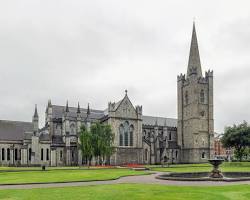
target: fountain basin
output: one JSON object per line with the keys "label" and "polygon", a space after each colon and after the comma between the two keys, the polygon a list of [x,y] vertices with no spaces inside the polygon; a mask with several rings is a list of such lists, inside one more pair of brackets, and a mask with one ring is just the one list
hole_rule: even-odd
{"label": "fountain basin", "polygon": [[219,169],[219,166],[225,161],[222,159],[210,159],[208,160],[211,165],[213,166],[213,170],[211,172],[209,176],[211,178],[223,178],[223,175]]}
{"label": "fountain basin", "polygon": [[219,178],[214,178],[209,176],[212,174],[208,172],[194,172],[190,173],[168,173],[159,175],[155,178],[165,180],[185,181],[225,181],[229,182],[242,181],[250,181],[250,172],[225,172],[222,174],[223,176]]}

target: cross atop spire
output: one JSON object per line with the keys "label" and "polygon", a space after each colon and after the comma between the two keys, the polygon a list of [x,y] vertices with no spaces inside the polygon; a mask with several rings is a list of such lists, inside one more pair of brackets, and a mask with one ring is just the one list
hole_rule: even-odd
{"label": "cross atop spire", "polygon": [[195,74],[199,77],[203,76],[202,75],[201,65],[199,52],[197,38],[195,24],[195,22],[193,22],[193,27],[191,43],[189,57],[187,73],[187,76],[189,76],[193,74]]}

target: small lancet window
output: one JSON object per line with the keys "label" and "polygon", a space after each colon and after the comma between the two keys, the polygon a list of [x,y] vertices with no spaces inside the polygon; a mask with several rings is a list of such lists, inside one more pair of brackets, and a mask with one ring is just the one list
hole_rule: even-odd
{"label": "small lancet window", "polygon": [[185,94],[185,104],[188,104],[189,102],[188,91],[186,91]]}
{"label": "small lancet window", "polygon": [[202,159],[204,159],[206,155],[205,156],[205,152],[202,152]]}
{"label": "small lancet window", "polygon": [[203,103],[205,102],[205,96],[203,88],[200,93],[200,102]]}

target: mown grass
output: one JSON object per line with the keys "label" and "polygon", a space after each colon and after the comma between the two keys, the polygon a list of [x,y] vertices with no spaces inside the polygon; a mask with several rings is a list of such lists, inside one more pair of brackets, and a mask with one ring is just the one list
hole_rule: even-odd
{"label": "mown grass", "polygon": [[130,169],[78,169],[73,170],[67,169],[68,170],[63,169],[59,170],[58,168],[57,170],[37,171],[36,171],[4,172],[5,171],[0,172],[0,184],[4,184],[27,183],[33,183],[58,182],[81,181],[102,180],[106,180],[118,178],[123,176],[147,174],[147,172],[130,170]]}
{"label": "mown grass", "polygon": [[116,185],[100,185],[94,186],[76,187],[54,188],[47,188],[23,190],[0,190],[0,199],[17,200],[31,200],[35,199],[40,200],[55,200],[59,199],[61,200],[72,199],[76,200],[80,199],[89,200],[131,200],[131,199],[136,200],[183,200],[181,199],[190,200],[250,200],[250,185],[226,186],[219,186],[215,187],[211,186],[168,186],[164,185],[142,184],[118,184]]}
{"label": "mown grass", "polygon": [[[212,166],[210,164],[206,163],[204,164],[186,164],[170,165],[169,167],[153,166],[149,166],[151,170],[157,171],[168,172],[209,172],[212,170]],[[224,162],[220,167],[220,169],[224,172],[250,172],[250,162]]]}

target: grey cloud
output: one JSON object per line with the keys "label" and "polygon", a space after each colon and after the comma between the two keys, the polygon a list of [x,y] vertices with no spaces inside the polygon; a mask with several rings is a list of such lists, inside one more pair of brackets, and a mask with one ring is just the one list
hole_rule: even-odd
{"label": "grey cloud", "polygon": [[46,103],[50,97],[55,104],[65,104],[68,98],[70,106],[77,105],[78,100],[83,108],[89,101],[91,106],[100,109],[106,109],[108,101],[117,101],[122,98],[126,88],[133,103],[143,105],[143,112],[148,115],[176,117],[176,76],[181,73],[186,73],[186,69],[191,35],[192,19],[196,17],[197,31],[203,70],[214,69],[215,79],[215,130],[221,132],[224,126],[243,120],[249,120],[250,116],[249,112],[248,75],[250,59],[249,54],[249,29],[250,15],[248,9],[250,5],[248,1],[236,2],[227,0],[203,2],[196,0],[186,2],[179,0],[173,2],[164,0],[150,1],[131,0],[125,1],[110,0],[104,1],[99,0],[87,1],[37,1],[26,0],[22,1],[0,1],[0,68],[1,72],[0,81],[1,86],[0,119],[24,120],[30,121],[34,108],[34,104],[38,104],[42,126]]}

